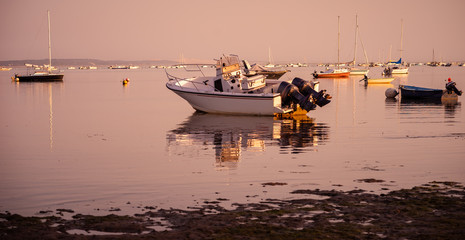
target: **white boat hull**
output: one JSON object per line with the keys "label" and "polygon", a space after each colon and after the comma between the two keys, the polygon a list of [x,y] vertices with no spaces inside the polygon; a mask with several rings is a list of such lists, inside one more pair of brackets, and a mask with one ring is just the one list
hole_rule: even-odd
{"label": "white boat hull", "polygon": [[392,70],[392,74],[408,74],[408,70],[410,69],[407,68],[403,68],[399,69],[394,69]]}
{"label": "white boat hull", "polygon": [[350,69],[350,75],[367,75],[369,71],[368,69]]}
{"label": "white boat hull", "polygon": [[369,79],[367,80],[367,84],[389,84],[396,78],[381,78],[377,79]]}
{"label": "white boat hull", "polygon": [[195,109],[203,112],[225,114],[250,115],[271,115],[293,111],[291,110],[281,109],[281,97],[279,93],[252,94],[230,93],[210,91],[205,91],[189,88],[184,88],[172,82],[168,82],[166,86],[171,90],[184,99]]}

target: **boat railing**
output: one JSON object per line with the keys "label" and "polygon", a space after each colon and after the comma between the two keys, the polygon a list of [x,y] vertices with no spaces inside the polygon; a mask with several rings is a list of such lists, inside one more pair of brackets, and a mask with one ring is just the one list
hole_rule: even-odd
{"label": "boat railing", "polygon": [[[179,87],[183,88],[182,83],[181,85],[180,81],[186,81],[192,83],[192,84],[198,92],[199,90],[196,84],[201,84],[210,86],[211,87],[216,91],[220,91],[218,89],[213,86],[209,84],[207,84],[208,82],[208,80],[200,82],[193,81],[192,78],[183,78],[175,76],[169,73],[168,72],[166,68],[165,69],[165,73],[167,77],[170,81],[175,81],[177,82]],[[186,68],[184,69],[188,72],[195,72],[200,71],[205,78],[205,75],[201,69],[202,64],[187,64],[190,65],[196,65],[198,66],[198,70],[190,70]]]}

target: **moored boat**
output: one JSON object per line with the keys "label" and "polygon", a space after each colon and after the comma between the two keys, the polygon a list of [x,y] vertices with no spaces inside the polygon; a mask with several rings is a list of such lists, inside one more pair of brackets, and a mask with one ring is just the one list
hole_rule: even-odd
{"label": "moored boat", "polygon": [[262,75],[266,77],[268,79],[278,79],[286,73],[289,71],[281,67],[265,67],[258,64],[250,65],[248,61],[246,60],[242,60],[242,61],[244,68],[244,75],[248,77],[256,75]]}
{"label": "moored boat", "polygon": [[439,99],[441,98],[444,91],[445,90],[439,89],[427,88],[408,85],[401,85],[399,86],[401,98],[423,99]]}
{"label": "moored boat", "polygon": [[369,71],[369,69],[365,69],[351,68],[350,71],[350,75],[367,75]]}
{"label": "moored boat", "polygon": [[329,69],[325,71],[321,71],[318,73],[315,71],[314,70],[313,76],[316,78],[345,78],[349,77],[350,73],[350,71],[346,69]]}
{"label": "moored boat", "polygon": [[441,89],[437,89],[420,87],[405,85],[399,85],[400,93],[402,98],[415,99],[437,99],[441,100],[441,99],[445,100],[458,99],[458,96],[462,96],[462,92],[456,88],[456,83],[449,78],[445,88],[445,90]]}
{"label": "moored boat", "polygon": [[13,81],[26,82],[42,82],[59,81],[63,81],[64,74],[57,74],[46,72],[35,72],[34,74],[28,75],[21,75],[15,74]]}
{"label": "moored boat", "polygon": [[[354,57],[350,65],[352,65],[354,66],[350,68],[350,75],[367,75],[369,71],[369,69],[368,68],[364,69],[356,68],[356,64],[357,46],[357,40],[359,39],[358,34],[359,30],[358,21],[358,17],[356,14],[356,21],[355,38],[354,45],[355,43],[354,50]],[[360,39],[361,44],[362,42],[362,46],[366,62],[366,64],[364,65],[368,66],[368,58],[365,50],[363,44],[361,37]]]}
{"label": "moored boat", "polygon": [[393,66],[391,73],[394,74],[408,74],[409,70],[409,68],[404,66],[395,66],[394,68]]}
{"label": "moored boat", "polygon": [[52,73],[52,69],[53,69],[51,62],[51,42],[50,35],[51,37],[50,30],[50,11],[47,11],[48,21],[48,43],[49,59],[49,63],[47,67],[47,71],[36,72],[32,74],[22,75],[17,74],[16,73],[14,77],[11,78],[15,81],[24,82],[42,82],[59,81],[63,81],[64,74]]}
{"label": "moored boat", "polygon": [[365,77],[361,80],[359,81],[364,81],[366,85],[367,84],[389,84],[396,78],[376,78],[378,79],[368,78],[365,74]]}
{"label": "moored boat", "polygon": [[223,56],[216,62],[216,76],[206,76],[190,78],[182,78],[176,77],[166,72],[169,81],[166,83],[166,87],[184,99],[195,109],[202,112],[228,114],[251,115],[270,115],[292,113],[302,108],[305,112],[313,110],[318,106],[322,107],[330,102],[330,97],[324,90],[320,91],[316,91],[318,82],[309,82],[299,78],[295,78],[291,83],[284,81],[273,84],[266,84],[266,78],[262,75],[257,75],[249,77],[244,75],[240,66],[240,61],[237,55]]}
{"label": "moored boat", "polygon": [[340,48],[339,46],[340,36],[339,38],[340,32],[340,28],[339,24],[340,16],[338,16],[338,54],[337,69],[327,69],[325,72],[321,71],[318,74],[315,70],[313,74],[314,78],[348,78],[350,74],[350,71],[347,69],[343,68],[339,68],[340,64],[339,57],[340,53],[339,55]]}

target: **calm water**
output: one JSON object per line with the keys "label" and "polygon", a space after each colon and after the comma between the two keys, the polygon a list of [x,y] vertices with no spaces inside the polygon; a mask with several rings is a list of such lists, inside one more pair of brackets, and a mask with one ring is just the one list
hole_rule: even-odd
{"label": "calm water", "polygon": [[[344,190],[363,189],[380,193],[421,184],[435,180],[465,182],[465,114],[461,106],[462,96],[457,105],[413,103],[385,100],[384,91],[401,83],[442,89],[448,76],[457,82],[459,89],[465,89],[465,68],[412,67],[408,76],[397,78],[392,85],[366,86],[359,83],[360,76],[342,80],[322,79],[320,87],[327,90],[334,97],[332,103],[308,114],[309,118],[293,120],[277,120],[270,117],[227,116],[196,113],[187,103],[165,87],[166,78],[163,70],[148,69],[134,70],[66,70],[63,83],[12,83],[10,78],[16,70],[0,73],[0,210],[32,215],[40,211],[68,208],[80,213],[106,214],[118,207],[121,213],[128,214],[143,211],[146,205],[162,208],[195,206],[221,198],[230,200],[222,202],[225,207],[235,202],[248,202],[271,198],[289,198],[292,190],[313,188]],[[309,79],[315,67],[293,69],[284,78],[300,77]],[[370,76],[379,78],[382,68],[372,68]],[[358,180],[368,178],[385,181],[377,183],[365,183]],[[130,84],[124,88],[120,81],[128,76],[131,80]],[[261,184],[271,182],[285,183],[288,185],[266,186]]]}

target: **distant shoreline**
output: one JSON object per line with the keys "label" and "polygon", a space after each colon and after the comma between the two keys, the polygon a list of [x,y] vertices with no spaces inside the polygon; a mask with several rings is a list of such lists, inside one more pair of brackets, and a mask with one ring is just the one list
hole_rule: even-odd
{"label": "distant shoreline", "polygon": [[[95,66],[99,67],[104,66],[106,67],[111,66],[117,66],[121,65],[130,66],[155,66],[159,65],[168,66],[173,65],[180,64],[180,62],[175,60],[111,60],[89,59],[52,59],[52,65],[57,67],[78,66]],[[26,60],[6,60],[0,61],[0,66],[9,67],[23,67],[27,64],[38,65],[44,65],[48,64],[48,59],[42,59]],[[190,60],[185,63],[202,64],[214,64],[214,60]],[[454,65],[460,65],[465,63],[465,59],[464,61],[458,61],[446,62]],[[427,62],[417,61],[418,62],[412,61],[407,63],[409,64],[416,65],[420,63],[423,65],[427,65]],[[336,64],[334,63],[323,63],[304,63],[310,65],[321,65]],[[281,65],[284,63],[296,63],[292,61],[280,61],[275,64]],[[250,60],[249,62],[257,63],[262,64],[266,64],[266,61],[260,61]]]}
{"label": "distant shoreline", "polygon": [[[123,65],[138,65],[142,66],[161,65],[170,65],[177,64],[177,61],[167,60],[139,60],[135,61],[125,60],[109,60],[87,59],[53,59],[52,65],[55,66],[100,66]],[[23,66],[26,64],[41,65],[48,64],[48,59],[38,59],[34,60],[16,60],[0,61],[0,66],[18,67]]]}

